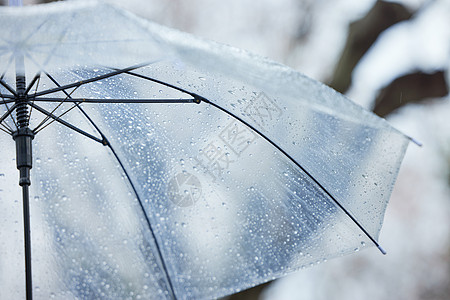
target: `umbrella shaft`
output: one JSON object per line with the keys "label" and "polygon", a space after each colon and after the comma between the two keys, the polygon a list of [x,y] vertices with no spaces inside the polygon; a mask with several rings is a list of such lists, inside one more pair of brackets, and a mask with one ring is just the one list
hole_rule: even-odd
{"label": "umbrella shaft", "polygon": [[23,211],[24,233],[25,264],[26,294],[26,300],[32,300],[32,277],[31,254],[31,239],[29,199],[29,187],[31,184],[30,175],[30,171],[32,167],[32,140],[34,136],[33,132],[28,127],[24,128],[20,128],[12,134],[16,144],[16,162],[20,175],[19,180],[19,184],[22,188],[23,196]]}
{"label": "umbrella shaft", "polygon": [[23,199],[23,208],[24,230],[24,235],[25,257],[25,263],[26,297],[27,300],[32,300],[32,277],[31,254],[31,244],[30,221],[29,198],[29,185],[25,184],[26,185],[22,185]]}
{"label": "umbrella shaft", "polygon": [[34,137],[34,133],[29,127],[29,119],[30,115],[28,109],[28,100],[25,94],[26,88],[26,82],[24,73],[23,56],[19,55],[16,59],[16,97],[15,101],[17,105],[16,110],[17,122],[18,128],[12,135],[16,145],[16,164],[20,174],[19,180],[19,184],[22,188],[23,200],[24,243],[25,257],[25,272],[26,294],[26,300],[32,300],[32,276],[31,253],[31,233],[30,218],[29,195],[29,187],[31,184],[30,175],[30,171],[32,167],[32,141]]}
{"label": "umbrella shaft", "polygon": [[26,291],[26,300],[32,300],[32,277],[31,254],[31,239],[29,199],[29,187],[31,184],[30,175],[30,171],[32,167],[32,141],[34,137],[34,133],[28,127],[20,128],[12,134],[16,144],[16,164],[20,174],[19,181],[19,185],[22,186],[23,196],[23,211],[24,233],[25,263]]}

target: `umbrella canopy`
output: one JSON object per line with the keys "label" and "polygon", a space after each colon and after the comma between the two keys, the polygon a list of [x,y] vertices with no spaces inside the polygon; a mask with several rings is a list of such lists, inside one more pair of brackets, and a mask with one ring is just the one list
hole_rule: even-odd
{"label": "umbrella canopy", "polygon": [[[199,299],[225,296],[334,257],[354,252],[377,243],[387,203],[403,156],[410,139],[373,114],[364,110],[333,90],[289,68],[238,49],[203,40],[144,20],[106,4],[71,2],[20,8],[0,8],[0,131],[0,240],[0,289],[7,299],[24,296],[23,281],[22,199],[30,201],[31,244],[28,277],[33,280],[33,293],[36,298],[112,298]],[[25,192],[31,180],[29,195],[21,194],[16,167],[20,169],[20,184]]]}

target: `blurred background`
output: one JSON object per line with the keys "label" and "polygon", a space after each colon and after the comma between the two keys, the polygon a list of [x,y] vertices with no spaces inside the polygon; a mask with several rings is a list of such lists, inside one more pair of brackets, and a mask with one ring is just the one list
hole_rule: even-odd
{"label": "blurred background", "polygon": [[[369,0],[188,0],[107,0],[144,18],[206,38],[247,50],[283,63],[345,94],[357,103],[383,117],[406,134],[423,143],[423,148],[411,143],[404,161],[386,215],[380,238],[381,245],[389,252],[384,257],[374,248],[298,272],[278,280],[231,296],[228,300],[261,299],[265,300],[336,299],[419,299],[450,300],[450,103],[448,94],[450,78],[448,70],[450,63],[450,0],[401,0],[391,1]],[[23,1],[25,5],[50,1]]]}

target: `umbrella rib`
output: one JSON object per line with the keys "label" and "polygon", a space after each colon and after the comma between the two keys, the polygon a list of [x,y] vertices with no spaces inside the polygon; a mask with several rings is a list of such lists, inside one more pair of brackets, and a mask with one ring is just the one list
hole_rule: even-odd
{"label": "umbrella rib", "polygon": [[[131,72],[133,70],[127,70],[129,71],[125,71],[124,73],[147,80],[163,85],[181,92],[188,94],[192,96],[196,99],[197,97],[196,98],[197,95],[184,89],[168,83],[143,75],[137,73]],[[113,68],[112,68],[114,70],[118,70]]]}
{"label": "umbrella rib", "polygon": [[14,55],[12,52],[9,58],[7,63],[6,64],[5,70],[0,78],[1,79],[3,79],[6,74],[6,73],[8,70],[14,59]]}
{"label": "umbrella rib", "polygon": [[269,138],[260,131],[250,124],[241,118],[224,108],[217,104],[212,102],[207,99],[202,97],[201,100],[206,103],[220,110],[236,119],[254,131],[282,153],[298,167],[316,184],[324,191],[326,195],[332,199],[335,203],[358,227],[373,243],[380,251],[383,255],[387,253],[370,234],[346,208],[325,188],[317,179],[302,166],[291,156],[279,146]]}
{"label": "umbrella rib", "polygon": [[83,103],[170,103],[196,103],[196,100],[194,98],[188,99],[179,98],[165,99],[149,98],[151,99],[114,99],[106,98],[108,99],[96,98],[73,98],[71,97],[66,99],[62,98],[51,98],[39,97],[37,98],[33,98],[34,101],[39,102],[58,102],[62,101],[66,102]]}
{"label": "umbrella rib", "polygon": [[[36,81],[39,79],[40,79],[40,73],[41,72],[37,73],[29,84],[25,91],[25,94],[29,94],[28,93],[31,89]],[[36,88],[37,90],[37,85]]]}
{"label": "umbrella rib", "polygon": [[[69,96],[70,98],[70,94],[68,94],[66,98],[62,99],[62,101],[60,101],[56,107],[54,107],[52,111],[48,114],[47,115],[41,123],[34,129],[34,130],[36,134],[39,130],[38,129],[42,126],[50,119],[50,115],[54,115],[53,114],[65,101]],[[59,116],[57,117],[58,119],[71,110],[73,107],[64,112]],[[70,93],[72,94],[78,87],[77,87]],[[44,126],[44,128],[53,122],[53,121],[48,124]],[[35,101],[31,102],[34,103],[34,102]]]}
{"label": "umbrella rib", "polygon": [[13,96],[8,97],[8,95],[5,95],[5,98],[16,97],[17,97],[17,94],[15,90],[10,86],[2,79],[0,79],[0,84],[8,90]]}
{"label": "umbrella rib", "polygon": [[125,73],[129,71],[137,69],[147,65],[151,63],[144,63],[137,65],[133,66],[122,69],[116,70],[112,72],[102,75],[95,77],[90,78],[85,80],[81,80],[76,82],[54,88],[42,91],[35,94],[34,96],[37,97],[44,95],[55,93],[61,91],[63,91],[70,88],[79,87],[86,84],[98,81],[112,77],[121,74]]}
{"label": "umbrella rib", "polygon": [[[40,78],[40,74],[39,72],[39,77],[38,77],[35,89],[35,93],[36,93],[39,86],[40,81],[41,77]],[[31,118],[32,108],[31,108],[29,113],[29,117]],[[34,100],[31,101],[34,103]],[[30,87],[32,86],[30,83]]]}
{"label": "umbrella rib", "polygon": [[155,244],[161,264],[169,286],[173,299],[177,299],[171,278],[170,278],[167,266],[161,250],[160,243],[157,239],[150,221],[146,213],[144,206],[135,186],[132,181],[121,160],[115,151],[112,146],[102,133],[102,136],[106,145],[111,151],[121,167],[128,181],[132,188],[134,193],[137,198],[140,208],[143,213],[148,227],[155,242]]}
{"label": "umbrella rib", "polygon": [[[51,120],[51,121],[44,125],[44,123],[51,117],[47,116],[45,120],[43,121],[33,130],[34,134],[36,134],[44,129],[50,125],[54,122],[58,120],[55,119]],[[77,106],[75,105],[73,105],[73,106],[62,113],[58,116],[54,116],[58,119],[59,119],[66,114],[72,110]],[[32,105],[30,111],[30,112],[33,107]],[[53,113],[51,112],[50,112],[51,114]]]}
{"label": "umbrella rib", "polygon": [[52,114],[41,107],[33,103],[29,103],[29,105],[49,117],[71,129],[91,139],[102,144],[104,144],[102,140],[88,133],[69,123]]}
{"label": "umbrella rib", "polygon": [[10,135],[12,135],[12,133],[8,130],[10,129],[8,129],[2,124],[3,127],[0,127],[0,131],[2,131]]}
{"label": "umbrella rib", "polygon": [[167,279],[170,289],[172,295],[174,299],[177,299],[173,286],[173,284],[170,278],[168,270],[165,261],[163,257],[162,252],[150,221],[146,213],[144,206],[135,186],[131,178],[126,170],[124,165],[116,152],[109,141],[99,128],[95,123],[77,102],[76,105],[77,107],[101,136],[103,141],[102,144],[108,147],[111,151],[118,162],[127,179],[127,180],[132,188],[135,195],[138,201],[140,208],[143,213],[148,227],[155,242],[155,244],[162,267]]}
{"label": "umbrella rib", "polygon": [[[1,96],[2,100],[0,100],[0,104],[5,104],[15,102],[14,97],[13,95],[5,95],[0,93],[0,98]],[[10,100],[5,100],[5,99],[9,99]]]}
{"label": "umbrella rib", "polygon": [[[13,131],[10,126],[6,123],[3,123],[4,119],[14,110],[14,108],[8,109],[8,107],[7,106],[8,111],[0,118],[0,126],[1,124],[0,130],[1,130],[11,135],[12,135]],[[14,119],[13,120],[14,122]]]}
{"label": "umbrella rib", "polygon": [[126,170],[124,165],[114,149],[109,141],[103,133],[87,113],[83,110],[81,106],[76,103],[77,107],[101,136],[103,141],[102,143],[109,148],[118,162],[132,188],[135,195],[138,201],[140,207],[144,215],[147,224],[155,243],[159,258],[161,262],[163,270],[166,276],[170,289],[172,295],[175,300],[177,299],[174,288],[173,289],[173,284],[170,278],[169,273],[165,261],[163,257],[162,252],[150,221],[146,213],[144,206],[135,186],[131,178]]}
{"label": "umbrella rib", "polygon": [[[17,127],[17,125],[13,116],[12,113],[15,109],[17,106],[16,102],[11,108],[9,108],[6,106],[7,108],[7,112],[4,113],[2,117],[0,117],[0,124],[1,124],[5,127],[7,127],[5,122],[4,124],[3,122],[8,116],[11,116],[11,120],[12,119],[15,126]],[[11,133],[13,132],[8,126],[8,130],[12,131],[11,132]]]}

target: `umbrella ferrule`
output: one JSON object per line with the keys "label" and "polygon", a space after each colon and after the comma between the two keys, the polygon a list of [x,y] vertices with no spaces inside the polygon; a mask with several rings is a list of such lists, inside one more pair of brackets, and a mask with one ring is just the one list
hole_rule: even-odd
{"label": "umbrella ferrule", "polygon": [[34,137],[34,134],[31,129],[27,127],[28,128],[20,128],[12,134],[16,144],[16,160],[17,168],[20,172],[20,176],[19,183],[20,186],[27,185],[31,185],[30,176],[30,170],[32,167],[32,141]]}

